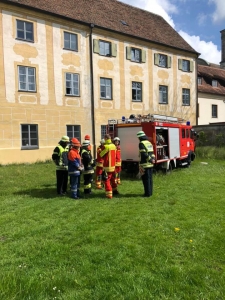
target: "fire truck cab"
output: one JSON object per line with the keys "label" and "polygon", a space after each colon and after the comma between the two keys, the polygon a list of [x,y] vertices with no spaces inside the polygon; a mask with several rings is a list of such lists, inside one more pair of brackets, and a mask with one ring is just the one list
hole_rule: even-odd
{"label": "fire truck cab", "polygon": [[195,140],[197,139],[197,135],[190,124],[190,122],[185,122],[178,118],[161,115],[151,115],[139,116],[132,115],[128,118],[123,117],[120,121],[114,119],[108,120],[108,133],[111,135],[112,139],[116,136],[120,137],[121,143],[122,169],[132,173],[138,170],[139,157],[137,133],[138,131],[143,130],[153,146],[156,159],[155,160],[155,169],[157,170],[161,169],[167,172],[177,167],[190,166],[191,162],[195,159]]}

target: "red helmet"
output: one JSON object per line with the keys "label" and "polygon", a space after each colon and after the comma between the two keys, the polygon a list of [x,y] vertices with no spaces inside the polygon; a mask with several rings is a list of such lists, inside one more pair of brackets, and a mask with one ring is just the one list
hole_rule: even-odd
{"label": "red helmet", "polygon": [[72,138],[71,141],[72,146],[76,146],[80,147],[81,145],[78,139],[74,138]]}
{"label": "red helmet", "polygon": [[87,136],[86,134],[84,139],[86,140],[90,140],[90,135],[87,134]]}

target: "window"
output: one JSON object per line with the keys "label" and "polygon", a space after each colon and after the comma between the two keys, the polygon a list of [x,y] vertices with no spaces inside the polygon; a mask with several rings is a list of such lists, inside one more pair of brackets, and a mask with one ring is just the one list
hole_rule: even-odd
{"label": "window", "polygon": [[100,40],[94,39],[93,42],[93,52],[99,54],[103,56],[111,57],[116,57],[117,55],[117,44],[111,42]]}
{"label": "window", "polygon": [[80,94],[79,87],[79,74],[70,73],[66,73],[65,78],[66,76],[66,95],[77,96],[81,95]]}
{"label": "window", "polygon": [[183,71],[186,72],[192,72],[193,70],[193,62],[188,60],[182,59],[178,59],[178,69]]}
{"label": "window", "polygon": [[75,34],[70,33],[66,32],[64,32],[64,49],[75,51],[78,51],[77,39],[77,35]]}
{"label": "window", "polygon": [[145,63],[146,61],[146,51],[144,50],[139,49],[130,47],[126,47],[126,57],[127,59],[132,61],[133,62],[140,62]]}
{"label": "window", "polygon": [[107,126],[105,125],[101,125],[101,138],[102,140],[107,132]]}
{"label": "window", "polygon": [[33,23],[25,21],[17,20],[17,38],[22,40],[29,41],[34,41],[33,27]]}
{"label": "window", "polygon": [[81,140],[81,126],[79,125],[66,125],[67,135],[70,139],[74,137],[78,139],[80,142]]}
{"label": "window", "polygon": [[217,118],[218,117],[217,112],[217,105],[212,105],[212,118]]}
{"label": "window", "polygon": [[198,77],[198,85],[202,85],[202,77]]}
{"label": "window", "polygon": [[36,92],[36,81],[35,68],[32,67],[18,66],[18,71],[19,77],[18,82],[19,80],[19,91],[23,91]]}
{"label": "window", "polygon": [[183,88],[182,91],[182,105],[185,106],[190,106],[190,89]]}
{"label": "window", "polygon": [[161,86],[160,84],[159,89],[159,103],[162,104],[168,104],[168,87],[166,86]]}
{"label": "window", "polygon": [[216,80],[212,80],[212,86],[214,87],[218,87],[218,81]]}
{"label": "window", "polygon": [[104,78],[100,78],[100,95],[101,99],[112,99],[112,80],[110,79]]}
{"label": "window", "polygon": [[142,83],[138,82],[132,82],[132,101],[139,102],[143,101],[142,100]]}
{"label": "window", "polygon": [[103,41],[99,41],[99,54],[105,56],[111,56],[111,43]]}
{"label": "window", "polygon": [[33,125],[27,124],[22,124],[21,127],[21,135],[22,149],[37,149],[38,147],[38,125],[34,124]]}

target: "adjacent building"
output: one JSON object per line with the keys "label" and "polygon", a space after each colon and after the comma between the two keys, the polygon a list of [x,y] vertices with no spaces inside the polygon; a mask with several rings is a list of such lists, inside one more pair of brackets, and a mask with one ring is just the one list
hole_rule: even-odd
{"label": "adjacent building", "polygon": [[214,123],[218,123],[225,122],[225,30],[221,30],[221,43],[222,47],[221,54],[221,60],[220,65],[209,63],[202,59],[198,59],[198,73],[197,77],[198,83],[198,125],[204,125]]}
{"label": "adjacent building", "polygon": [[85,134],[90,134],[94,149],[104,134],[109,119],[117,119],[134,114],[158,114],[178,117],[196,124],[197,94],[197,63],[198,53],[160,16],[128,5],[115,0],[18,0],[0,1],[0,140],[0,164],[28,162],[50,159],[53,149],[63,135],[79,138],[82,142]]}

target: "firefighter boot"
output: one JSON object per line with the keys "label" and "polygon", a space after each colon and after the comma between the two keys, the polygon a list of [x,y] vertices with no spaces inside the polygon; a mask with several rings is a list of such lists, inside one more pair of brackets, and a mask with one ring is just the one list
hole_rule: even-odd
{"label": "firefighter boot", "polygon": [[98,175],[96,179],[96,189],[102,189],[102,175]]}
{"label": "firefighter boot", "polygon": [[120,171],[117,175],[117,184],[121,184],[120,175]]}

